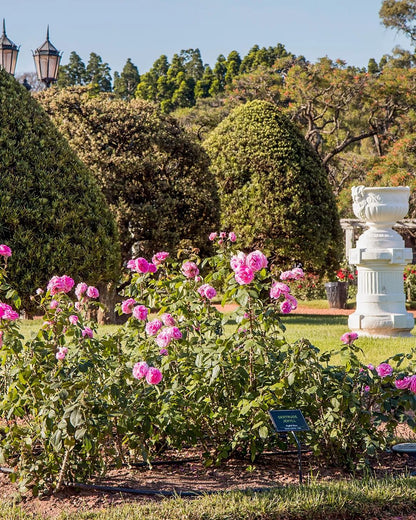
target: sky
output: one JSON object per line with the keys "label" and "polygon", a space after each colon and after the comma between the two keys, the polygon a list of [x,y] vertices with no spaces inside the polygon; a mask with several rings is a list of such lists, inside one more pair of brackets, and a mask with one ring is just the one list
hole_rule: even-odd
{"label": "sky", "polygon": [[50,28],[50,41],[63,53],[62,64],[66,64],[71,51],[75,51],[87,64],[90,52],[96,52],[110,67],[112,72],[121,70],[129,57],[142,73],[147,72],[159,55],[166,54],[169,60],[183,49],[200,48],[203,62],[214,66],[219,53],[227,56],[230,51],[237,50],[243,58],[254,44],[267,47],[282,43],[288,51],[314,62],[321,57],[327,56],[333,60],[342,59],[350,65],[367,66],[369,58],[379,59],[397,46],[410,49],[408,40],[394,31],[382,27],[378,13],[383,0],[86,0],[0,0],[0,19],[5,18],[7,36],[20,47],[16,74],[35,71],[31,52],[45,42],[47,24]]}

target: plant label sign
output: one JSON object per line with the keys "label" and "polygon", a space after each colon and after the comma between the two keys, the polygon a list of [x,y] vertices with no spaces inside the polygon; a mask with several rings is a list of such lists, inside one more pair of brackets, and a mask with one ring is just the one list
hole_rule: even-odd
{"label": "plant label sign", "polygon": [[305,420],[304,416],[300,410],[270,410],[269,413],[273,424],[277,432],[287,432],[302,431],[306,431],[310,429]]}

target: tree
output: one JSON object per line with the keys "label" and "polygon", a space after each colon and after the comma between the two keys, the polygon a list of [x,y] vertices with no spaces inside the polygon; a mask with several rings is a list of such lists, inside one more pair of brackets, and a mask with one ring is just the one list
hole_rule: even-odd
{"label": "tree", "polygon": [[133,98],[135,94],[138,85],[140,81],[140,77],[139,72],[137,67],[132,63],[129,57],[120,76],[115,73],[114,78],[114,93],[120,98],[128,100]]}
{"label": "tree", "polygon": [[182,58],[185,71],[188,76],[194,78],[195,82],[201,79],[204,73],[204,66],[201,58],[201,54],[199,48],[193,49],[181,50],[180,57]]}
{"label": "tree", "polygon": [[321,160],[292,123],[273,104],[262,101],[252,101],[235,109],[209,136],[203,144],[212,161],[212,170],[218,181],[222,209],[221,220],[222,228],[236,231],[246,249],[260,248],[274,259],[281,267],[288,267],[300,261],[307,269],[330,271],[334,268],[342,251],[342,236],[335,201]]}
{"label": "tree", "polygon": [[232,80],[239,74],[241,62],[241,58],[238,52],[234,50],[230,52],[225,63],[226,70],[225,79],[225,84],[231,84]]}
{"label": "tree", "polygon": [[10,278],[22,296],[25,309],[31,308],[30,297],[38,287],[44,287],[53,275],[70,275],[77,281],[85,281],[92,284],[114,281],[119,277],[120,251],[115,223],[102,194],[92,174],[80,161],[31,94],[4,70],[0,70],[0,168],[2,172],[0,179],[0,240],[12,248],[13,254],[10,264]]}
{"label": "tree", "polygon": [[124,261],[131,256],[133,244],[142,256],[149,256],[158,250],[165,249],[172,252],[186,239],[198,247],[206,247],[206,238],[218,221],[218,202],[215,182],[208,169],[208,157],[201,147],[192,141],[173,118],[163,115],[155,105],[141,100],[124,101],[105,94],[94,97],[89,96],[86,88],[73,88],[60,91],[50,89],[39,94],[40,100],[72,147],[95,174],[118,224]]}
{"label": "tree", "polygon": [[87,77],[86,69],[85,65],[79,55],[73,50],[70,55],[68,64],[60,67],[59,70],[57,83],[59,88],[68,87],[66,86],[84,85],[86,81]]}
{"label": "tree", "polygon": [[381,19],[383,24],[386,28],[391,28],[403,33],[410,38],[413,44],[416,44],[416,0],[383,0],[379,13]]}
{"label": "tree", "polygon": [[88,63],[86,69],[86,82],[93,85],[97,87],[98,91],[105,92],[109,92],[112,90],[111,81],[110,67],[107,63],[103,63],[102,58],[93,51],[90,55]]}

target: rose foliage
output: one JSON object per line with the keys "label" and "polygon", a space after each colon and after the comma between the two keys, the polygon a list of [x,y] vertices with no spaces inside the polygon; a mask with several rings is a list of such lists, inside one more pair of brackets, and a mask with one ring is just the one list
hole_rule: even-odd
{"label": "rose foliage", "polygon": [[[274,434],[268,414],[269,409],[301,409],[311,428],[303,438],[317,455],[331,462],[350,467],[367,459],[387,445],[397,424],[405,421],[414,427],[411,411],[416,405],[415,363],[411,355],[398,355],[375,368],[360,364],[354,333],[343,335],[340,351],[322,353],[304,338],[290,345],[285,339],[281,315],[297,307],[289,286],[304,274],[298,268],[282,273],[282,279],[273,279],[268,258],[260,251],[241,252],[236,249],[235,235],[223,235],[215,243],[218,250],[215,256],[202,260],[192,253],[174,260],[164,251],[150,259],[132,259],[126,281],[131,278],[118,312],[128,315],[128,322],[111,335],[100,336],[85,318],[97,295],[97,290],[82,283],[75,286],[69,275],[55,276],[45,288],[38,289],[36,298],[45,311],[44,320],[36,336],[27,341],[19,331],[15,297],[13,305],[2,303],[0,320],[1,338],[0,464],[12,468],[11,479],[19,481],[21,489],[31,489],[33,493],[58,490],[66,483],[81,481],[106,470],[109,465],[135,462],[161,456],[166,449],[199,446],[208,465],[236,455],[254,459],[266,449],[282,448],[282,441]],[[238,303],[233,314],[223,314],[212,304],[218,287],[226,287],[222,303]],[[5,255],[0,273],[1,302],[11,297],[13,291],[7,286],[5,264],[14,258]]]}

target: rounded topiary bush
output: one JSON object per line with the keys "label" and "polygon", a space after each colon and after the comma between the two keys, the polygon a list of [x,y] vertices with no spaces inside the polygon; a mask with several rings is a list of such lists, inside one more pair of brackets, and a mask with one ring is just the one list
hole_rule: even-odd
{"label": "rounded topiary bush", "polygon": [[335,200],[322,163],[317,155],[295,126],[283,115],[275,105],[262,101],[253,101],[237,108],[210,134],[204,145],[212,161],[212,170],[218,182],[221,201],[221,221],[223,228],[231,229],[238,233],[245,248],[260,248],[272,256],[277,263],[285,265],[301,262],[305,267],[315,270],[331,270],[338,262],[342,247],[342,235]]}
{"label": "rounded topiary bush", "polygon": [[124,101],[107,94],[92,96],[87,87],[75,87],[58,91],[52,89],[39,95],[40,101],[83,162],[90,167],[97,179],[117,222],[122,245],[123,259],[131,258],[133,245],[136,256],[150,256],[158,250],[173,251],[186,241],[202,249],[206,246],[208,233],[217,227],[219,219],[218,198],[215,180],[209,169],[209,159],[202,146],[193,141],[172,117],[162,114],[157,105],[141,100]]}
{"label": "rounded topiary bush", "polygon": [[22,297],[26,309],[30,308],[30,297],[37,287],[42,287],[54,275],[69,274],[78,281],[82,279],[92,284],[105,283],[118,279],[120,264],[120,249],[116,226],[102,194],[92,174],[80,161],[42,108],[27,90],[4,70],[0,70],[0,242],[9,245],[14,252],[9,264],[10,280]]}

